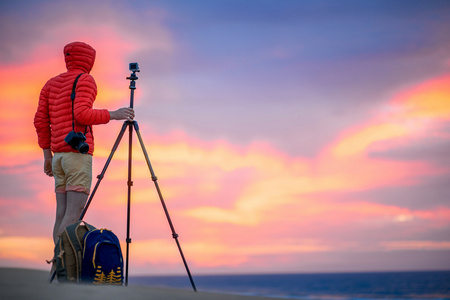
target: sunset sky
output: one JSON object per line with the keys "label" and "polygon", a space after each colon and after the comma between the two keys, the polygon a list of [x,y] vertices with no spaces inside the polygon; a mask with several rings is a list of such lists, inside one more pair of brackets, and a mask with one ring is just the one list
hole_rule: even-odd
{"label": "sunset sky", "polygon": [[[108,1],[16,1],[0,2],[0,266],[49,268],[45,261],[53,256],[52,230],[55,212],[54,180],[43,173],[43,152],[38,146],[33,121],[40,90],[48,79],[65,71],[63,47],[71,41],[85,41],[98,51],[92,74],[98,84],[98,95],[94,107],[113,110],[129,105],[129,62],[139,62],[140,70],[135,99],[136,119],[183,250],[193,274],[288,273],[450,269],[450,2],[433,0],[321,1],[274,0]],[[130,260],[130,275],[153,274],[184,274],[184,269],[136,136],[134,138]],[[117,234],[125,251],[128,138],[123,139],[84,219],[95,226],[111,229]],[[121,120],[95,127],[94,186],[122,125]]]}

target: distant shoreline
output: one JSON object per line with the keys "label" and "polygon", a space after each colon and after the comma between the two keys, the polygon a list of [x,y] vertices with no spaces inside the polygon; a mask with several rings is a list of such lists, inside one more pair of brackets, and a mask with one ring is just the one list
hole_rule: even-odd
{"label": "distant shoreline", "polygon": [[[197,287],[201,291],[227,294],[296,299],[320,299],[324,300],[347,299],[357,299],[364,300],[385,298],[390,299],[450,299],[450,271],[406,271],[401,272],[370,272],[348,273],[316,273],[280,274],[198,275],[194,277]],[[129,284],[144,286],[166,288],[182,289],[187,291],[191,289],[187,276],[133,276],[129,278]]]}

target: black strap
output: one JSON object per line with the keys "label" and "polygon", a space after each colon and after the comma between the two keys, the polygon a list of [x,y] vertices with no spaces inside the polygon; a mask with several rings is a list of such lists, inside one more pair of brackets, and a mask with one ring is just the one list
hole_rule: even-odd
{"label": "black strap", "polygon": [[[72,105],[72,127],[74,132],[75,132],[74,123],[74,101],[76,94],[76,85],[78,80],[83,74],[84,73],[80,73],[76,78],[74,82],[71,95]],[[85,133],[86,135],[87,130],[87,126],[86,125]]]}

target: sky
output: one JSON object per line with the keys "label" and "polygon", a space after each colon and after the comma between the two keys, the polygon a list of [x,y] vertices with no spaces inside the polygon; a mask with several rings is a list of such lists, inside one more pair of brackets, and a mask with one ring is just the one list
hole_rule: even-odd
{"label": "sky", "polygon": [[[41,88],[49,78],[66,71],[62,47],[73,41],[85,41],[98,51],[92,74],[99,90],[94,107],[114,110],[130,104],[129,62],[140,63],[134,105],[141,134],[181,246],[193,276],[197,274],[228,274],[450,270],[450,25],[450,2],[437,0],[299,1],[252,0],[182,1],[21,1],[1,2],[0,8],[0,267],[27,267],[48,270],[47,260],[53,257],[52,231],[56,205],[53,179],[44,175],[42,150],[38,146],[33,121]],[[134,136],[131,210],[129,275],[186,274],[140,146]],[[110,229],[117,234],[125,251],[126,225],[128,138],[122,140],[83,220],[97,227]],[[102,171],[123,123],[113,120],[108,124],[95,126],[94,179]]]}

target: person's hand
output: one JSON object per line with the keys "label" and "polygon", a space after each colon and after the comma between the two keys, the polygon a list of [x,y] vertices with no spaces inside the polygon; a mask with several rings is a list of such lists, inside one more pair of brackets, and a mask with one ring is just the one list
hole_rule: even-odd
{"label": "person's hand", "polygon": [[48,158],[45,158],[44,161],[44,170],[45,174],[51,177],[53,177],[52,166],[52,157]]}
{"label": "person's hand", "polygon": [[135,114],[133,109],[128,107],[124,107],[126,108],[121,108],[115,111],[110,111],[110,119],[115,120],[125,120],[132,121],[134,118]]}
{"label": "person's hand", "polygon": [[52,152],[50,148],[46,149],[43,149],[44,159],[44,170],[45,174],[51,177],[53,176],[52,167]]}

